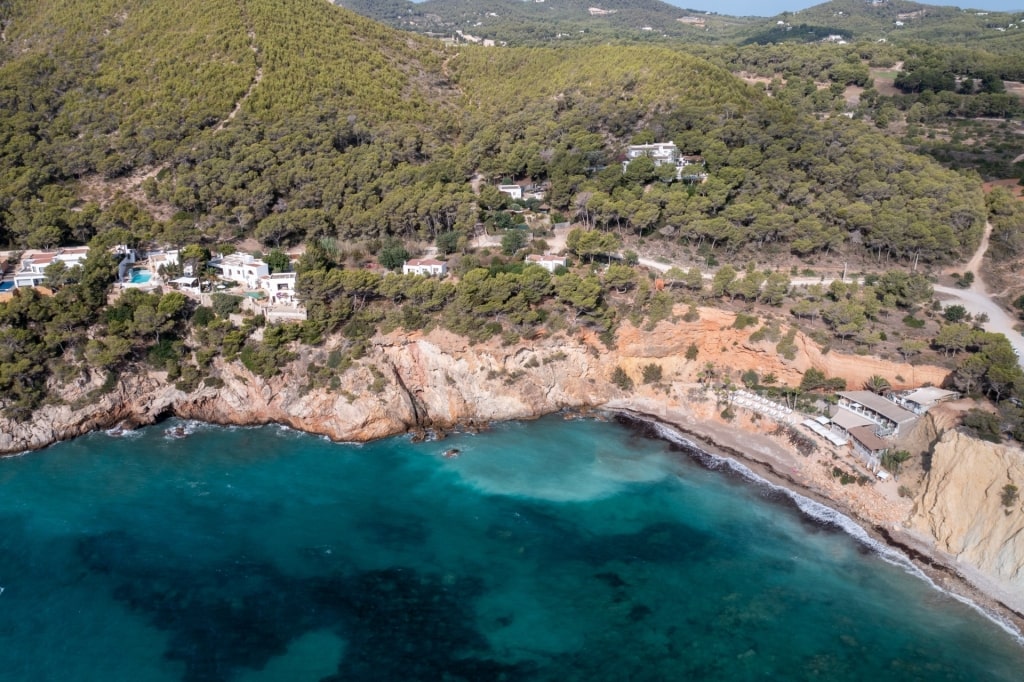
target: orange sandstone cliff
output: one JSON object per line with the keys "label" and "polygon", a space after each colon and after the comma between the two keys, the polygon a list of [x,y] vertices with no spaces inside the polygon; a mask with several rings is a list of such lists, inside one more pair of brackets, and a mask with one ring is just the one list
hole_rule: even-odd
{"label": "orange sandstone cliff", "polygon": [[[475,345],[442,329],[424,333],[395,332],[375,338],[368,353],[338,377],[338,388],[309,387],[305,372],[312,362],[322,367],[331,344],[323,348],[300,348],[299,357],[271,379],[258,378],[237,362],[218,362],[214,369],[224,385],[183,393],[167,383],[161,373],[124,375],[113,390],[92,400],[84,398],[102,382],[97,376],[91,384],[54,388],[63,401],[39,409],[31,422],[21,423],[0,419],[0,454],[30,450],[123,422],[140,426],[170,415],[227,424],[279,423],[337,440],[364,441],[417,429],[445,429],[460,424],[535,417],[567,408],[597,407],[624,394],[610,379],[615,368],[622,367],[640,384],[641,367],[654,362],[663,368],[663,383],[680,386],[692,383],[709,361],[734,378],[747,369],[776,374],[779,383],[796,385],[807,368],[815,367],[858,388],[868,377],[878,373],[897,386],[902,376],[910,383],[942,383],[947,373],[943,368],[910,365],[832,352],[822,355],[813,342],[798,333],[794,360],[783,359],[770,341],[750,342],[751,329],[733,330],[734,314],[714,309],[701,309],[698,322],[662,322],[649,332],[625,324],[619,331],[616,349],[607,349],[591,334],[571,336],[561,334],[504,346],[499,338]],[[685,357],[692,343],[697,349],[696,360]]]}

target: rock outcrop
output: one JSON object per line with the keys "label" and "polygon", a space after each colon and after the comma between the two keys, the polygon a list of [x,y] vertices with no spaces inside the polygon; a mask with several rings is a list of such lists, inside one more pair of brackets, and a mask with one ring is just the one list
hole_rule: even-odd
{"label": "rock outcrop", "polygon": [[[563,409],[599,406],[623,393],[610,379],[615,368],[621,365],[640,387],[642,367],[653,362],[661,366],[665,383],[691,384],[709,361],[736,380],[745,369],[775,373],[780,383],[797,384],[804,370],[813,366],[857,386],[872,374],[912,376],[939,384],[946,375],[942,368],[921,366],[909,370],[907,365],[834,353],[822,355],[809,339],[796,335],[797,356],[792,360],[781,359],[771,342],[750,342],[751,329],[733,329],[733,313],[705,307],[696,322],[663,322],[648,332],[626,324],[620,329],[618,347],[610,351],[592,334],[546,337],[505,346],[499,339],[473,346],[464,338],[439,329],[428,334],[396,332],[375,338],[367,355],[337,377],[336,387],[310,386],[306,375],[311,363],[324,364],[324,349],[306,349],[276,377],[265,379],[251,373],[238,362],[214,364],[215,373],[224,385],[204,386],[188,394],[178,391],[159,373],[125,375],[110,391],[99,391],[100,378],[90,385],[54,387],[63,403],[42,407],[27,424],[0,419],[0,454],[36,449],[98,429],[110,428],[122,422],[130,426],[148,424],[169,415],[224,424],[279,423],[341,441],[366,441],[412,430],[448,429],[456,425],[536,417]],[[696,360],[685,357],[691,344],[697,348]]]}
{"label": "rock outcrop", "polygon": [[938,548],[998,579],[1016,590],[1024,588],[1024,507],[1019,499],[1003,498],[1008,484],[1024,493],[1024,452],[1020,448],[981,441],[957,431],[946,431],[935,446],[931,458],[931,465],[916,500],[910,523],[912,528],[934,537]]}

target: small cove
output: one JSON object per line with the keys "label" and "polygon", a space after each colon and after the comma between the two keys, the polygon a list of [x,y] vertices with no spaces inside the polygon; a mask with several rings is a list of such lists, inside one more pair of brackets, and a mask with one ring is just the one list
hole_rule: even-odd
{"label": "small cove", "polygon": [[417,444],[399,437],[362,445],[342,445],[277,427],[229,428],[195,425],[189,438],[172,439],[156,426],[119,439],[98,433],[0,464],[0,679],[125,680],[318,680],[499,679],[900,679],[1018,680],[1024,650],[996,625],[829,526],[811,520],[769,488],[704,467],[676,447],[617,424],[549,418],[535,422],[499,424],[488,432]]}

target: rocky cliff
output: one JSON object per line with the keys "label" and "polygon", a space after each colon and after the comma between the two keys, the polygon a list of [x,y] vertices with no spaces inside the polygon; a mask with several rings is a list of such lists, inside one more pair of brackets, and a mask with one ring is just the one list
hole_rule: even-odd
{"label": "rocky cliff", "polygon": [[[187,394],[177,390],[159,373],[125,375],[110,391],[99,392],[100,379],[84,385],[52,387],[61,403],[41,408],[27,424],[0,420],[0,454],[29,450],[123,422],[133,425],[148,424],[169,415],[228,424],[279,423],[339,440],[365,441],[415,429],[447,429],[454,425],[534,417],[564,409],[598,406],[623,393],[610,379],[616,366],[623,367],[643,392],[665,395],[641,384],[641,367],[654,362],[662,366],[664,382],[682,385],[693,382],[709,361],[735,380],[746,369],[775,374],[781,383],[795,385],[808,367],[820,368],[829,376],[842,376],[850,386],[860,386],[871,374],[882,374],[895,383],[896,375],[940,384],[946,373],[942,368],[908,365],[835,353],[821,354],[811,341],[798,334],[794,360],[781,359],[770,341],[750,342],[751,329],[733,329],[734,314],[714,309],[701,309],[699,321],[662,323],[650,332],[623,324],[616,349],[610,351],[591,334],[560,335],[505,346],[499,339],[476,345],[440,329],[427,334],[397,332],[375,338],[369,353],[340,376],[337,388],[311,387],[306,375],[311,362],[323,367],[328,349],[301,349],[300,356],[273,379],[258,378],[238,363],[217,363],[215,373],[224,386],[202,388]],[[685,357],[691,344],[697,348],[696,360]]]}
{"label": "rocky cliff", "polygon": [[[563,409],[596,407],[631,395],[633,404],[650,404],[652,413],[680,409],[696,418],[688,393],[708,363],[715,365],[718,377],[736,379],[746,370],[775,374],[781,383],[796,384],[807,367],[815,367],[856,387],[874,373],[893,379],[898,375],[941,384],[946,372],[942,368],[904,365],[836,353],[821,354],[809,339],[796,335],[797,354],[791,361],[780,357],[773,342],[750,342],[751,329],[734,330],[732,313],[703,308],[697,322],[663,322],[651,331],[623,325],[615,350],[608,349],[592,334],[557,334],[505,346],[500,339],[478,345],[440,329],[425,334],[397,332],[375,338],[367,354],[324,384],[323,370],[332,346],[298,349],[299,357],[270,380],[256,376],[239,363],[215,362],[213,374],[223,385],[202,387],[190,394],[177,390],[162,373],[124,374],[114,386],[104,386],[100,373],[91,381],[51,387],[56,399],[23,423],[0,419],[0,454],[36,449],[98,429],[149,424],[170,415],[225,424],[279,423],[341,441],[364,441],[410,431],[439,431],[496,420],[531,418]],[[937,540],[938,547],[1006,582],[1024,587],[1024,512],[1019,501],[1007,507],[1000,498],[1007,483],[1024,490],[1024,457],[1020,450],[983,443],[949,430],[929,415],[935,427],[922,436],[922,449],[938,441],[913,511],[911,526]],[[661,385],[643,385],[641,368],[653,362],[663,368]],[[611,380],[616,366],[625,369],[637,386],[626,393]]]}
{"label": "rocky cliff", "polygon": [[1024,452],[1018,447],[993,444],[975,439],[957,431],[946,431],[935,446],[931,458],[931,466],[924,479],[923,486],[916,499],[910,523],[915,530],[922,531],[935,538],[938,547],[1018,590],[1024,587],[1024,506],[1019,498],[1004,497],[1008,484],[1024,493]]}

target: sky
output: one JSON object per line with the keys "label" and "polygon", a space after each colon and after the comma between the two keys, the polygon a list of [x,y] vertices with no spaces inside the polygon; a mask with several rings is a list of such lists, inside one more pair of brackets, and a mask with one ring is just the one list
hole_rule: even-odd
{"label": "sky", "polygon": [[[695,10],[710,11],[733,16],[774,16],[785,11],[795,11],[823,3],[826,0],[663,0],[670,4]],[[1011,11],[1024,10],[1024,0],[961,0],[957,1],[923,0],[922,4],[938,5],[995,11]]]}

